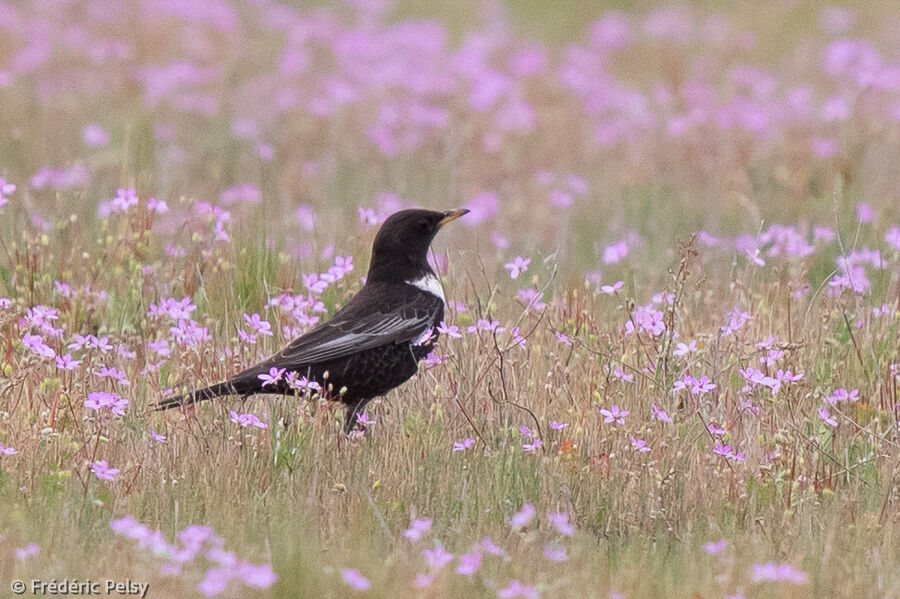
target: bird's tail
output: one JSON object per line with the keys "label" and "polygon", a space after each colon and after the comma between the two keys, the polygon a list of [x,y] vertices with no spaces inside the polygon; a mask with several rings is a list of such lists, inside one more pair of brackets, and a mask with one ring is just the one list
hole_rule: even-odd
{"label": "bird's tail", "polygon": [[159,402],[154,409],[154,411],[162,411],[177,407],[182,407],[197,403],[217,397],[227,395],[242,395],[246,392],[241,389],[241,385],[234,381],[227,381],[196,390],[186,394],[173,396],[164,399]]}

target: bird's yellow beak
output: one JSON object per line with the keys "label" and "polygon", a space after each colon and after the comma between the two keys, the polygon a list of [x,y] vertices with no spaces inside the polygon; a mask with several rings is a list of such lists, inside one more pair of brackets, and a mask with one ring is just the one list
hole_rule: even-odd
{"label": "bird's yellow beak", "polygon": [[461,208],[461,209],[450,210],[444,212],[444,217],[438,222],[438,226],[441,227],[448,223],[461,217],[470,212],[468,209]]}

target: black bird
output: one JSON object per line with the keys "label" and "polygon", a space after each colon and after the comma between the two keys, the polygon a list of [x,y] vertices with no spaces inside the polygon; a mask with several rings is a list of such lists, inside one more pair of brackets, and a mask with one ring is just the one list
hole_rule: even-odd
{"label": "black bird", "polygon": [[416,373],[418,361],[431,352],[438,335],[436,328],[443,319],[445,301],[440,281],[428,262],[427,255],[431,242],[441,227],[467,213],[466,208],[442,212],[418,209],[395,212],[382,225],[374,240],[370,265],[364,287],[330,319],[293,341],[276,355],[241,372],[227,381],[163,400],[157,406],[157,411],[186,405],[224,395],[248,396],[259,393],[284,394],[293,393],[283,378],[276,383],[263,386],[259,375],[266,373],[273,367],[295,373],[319,384],[323,395],[346,403],[345,432],[350,433],[368,402],[405,382]]}

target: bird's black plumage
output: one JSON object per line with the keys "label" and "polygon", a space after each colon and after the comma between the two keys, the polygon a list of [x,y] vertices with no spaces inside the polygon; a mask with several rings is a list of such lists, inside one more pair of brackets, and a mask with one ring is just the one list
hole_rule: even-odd
{"label": "bird's black plumage", "polygon": [[370,400],[386,393],[412,377],[417,370],[417,363],[431,351],[439,333],[435,330],[444,317],[444,300],[439,281],[427,261],[427,252],[436,233],[445,224],[467,213],[464,209],[442,212],[415,209],[400,211],[390,216],[380,228],[374,241],[370,266],[364,286],[350,301],[329,320],[292,342],[274,356],[246,369],[227,381],[163,400],[156,407],[161,410],[186,405],[223,395],[282,394],[291,392],[283,378],[276,383],[263,386],[260,376],[274,367],[296,373],[321,385],[323,394],[347,404],[346,431],[353,430],[358,415]]}

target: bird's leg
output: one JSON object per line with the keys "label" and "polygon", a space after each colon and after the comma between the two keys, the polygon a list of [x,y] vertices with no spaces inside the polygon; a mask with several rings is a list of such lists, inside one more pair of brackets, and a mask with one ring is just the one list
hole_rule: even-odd
{"label": "bird's leg", "polygon": [[366,406],[370,400],[368,399],[362,399],[353,404],[348,404],[345,413],[345,422],[344,431],[345,435],[350,435],[353,430],[355,429],[359,415],[364,411]]}

